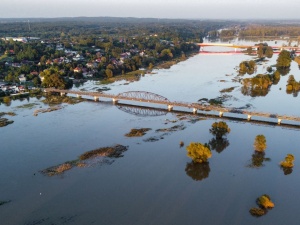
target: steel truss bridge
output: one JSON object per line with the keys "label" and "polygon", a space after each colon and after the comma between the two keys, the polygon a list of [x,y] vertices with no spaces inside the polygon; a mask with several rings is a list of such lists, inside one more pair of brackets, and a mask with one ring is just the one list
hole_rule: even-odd
{"label": "steel truss bridge", "polygon": [[[60,93],[61,95],[72,94],[77,95],[77,97],[88,96],[93,97],[95,101],[99,101],[100,98],[112,99],[112,103],[117,103],[121,100],[132,102],[147,103],[151,104],[152,106],[146,108],[161,109],[155,105],[162,105],[166,107],[168,111],[172,111],[174,107],[178,107],[190,109],[196,114],[199,110],[208,114],[209,112],[218,113],[219,117],[223,117],[224,113],[228,114],[227,117],[240,120],[242,115],[246,115],[245,119],[249,121],[254,117],[256,121],[266,121],[263,119],[272,119],[267,123],[280,124],[283,120],[288,121],[296,126],[300,126],[300,125],[295,122],[300,122],[300,117],[295,116],[281,115],[270,113],[250,111],[246,110],[242,110],[234,108],[225,107],[210,105],[206,105],[198,103],[181,102],[175,101],[171,101],[164,97],[160,95],[154,93],[142,91],[131,91],[118,94],[117,95],[98,92],[77,91],[73,90],[62,90],[50,88],[46,88],[43,92],[50,93]],[[126,102],[121,110],[129,112],[125,105],[131,106],[132,105],[140,105],[138,104],[129,104]],[[137,115],[137,112],[131,113]],[[151,114],[156,115],[156,113],[154,112]]]}

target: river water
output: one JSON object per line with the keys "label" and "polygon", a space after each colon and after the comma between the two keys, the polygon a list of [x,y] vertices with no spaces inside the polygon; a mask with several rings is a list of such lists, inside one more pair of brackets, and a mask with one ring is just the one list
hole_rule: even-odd
{"label": "river water", "polygon": [[[30,98],[22,101],[18,100],[12,102],[10,106],[0,105],[0,112],[12,111],[16,113],[15,117],[4,116],[15,121],[13,124],[0,128],[0,169],[1,173],[0,186],[0,201],[11,201],[0,206],[1,225],[66,224],[131,224],[208,224],[213,225],[222,224],[290,224],[298,224],[299,219],[298,208],[300,207],[299,194],[300,183],[298,178],[300,171],[298,164],[300,142],[298,129],[289,129],[283,126],[274,126],[226,120],[231,130],[222,149],[212,151],[212,155],[207,166],[196,166],[186,155],[185,147],[191,142],[207,143],[214,138],[209,132],[212,123],[221,119],[171,113],[161,113],[157,116],[136,115],[125,112],[109,102],[98,102],[88,101],[73,105],[63,104],[63,109],[33,116],[33,110],[48,107],[40,99]],[[107,85],[98,85],[92,81],[86,83],[77,89],[91,90],[104,87],[112,89],[106,92],[115,94],[130,91],[149,91],[163,96],[173,101],[197,102],[201,98],[215,98],[221,96],[220,89],[235,87],[228,95],[223,105],[233,107],[243,107],[248,106],[250,110],[300,116],[298,104],[300,99],[284,92],[288,75],[282,76],[279,83],[271,87],[268,94],[263,97],[244,96],[241,92],[241,83],[232,80],[238,75],[235,69],[241,61],[252,58],[242,54],[199,54],[168,69],[155,71],[155,74],[148,74],[135,82],[120,81]],[[120,144],[128,147],[121,158],[109,159],[101,159],[87,167],[74,168],[59,175],[49,177],[39,171],[75,159],[85,151]],[[259,134],[264,134],[267,140],[266,159],[260,167],[251,167],[254,137]],[[255,199],[264,193],[270,195],[276,206],[264,216],[257,218],[250,215],[249,209],[256,206]],[[285,175],[279,164],[289,152],[295,156],[295,166],[290,174]],[[133,128],[151,128],[144,137],[124,137]],[[265,73],[266,67],[276,63],[277,54],[272,59],[258,66],[257,73]],[[294,75],[296,80],[300,80],[298,66],[293,61],[290,73]],[[176,126],[182,129],[160,132],[156,130]],[[17,108],[27,103],[36,103],[32,108]],[[180,141],[185,143],[184,148],[179,146]]]}

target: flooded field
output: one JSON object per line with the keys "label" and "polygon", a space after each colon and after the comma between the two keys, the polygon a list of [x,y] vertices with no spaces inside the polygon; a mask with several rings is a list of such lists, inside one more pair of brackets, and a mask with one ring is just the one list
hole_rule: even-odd
{"label": "flooded field", "polygon": [[[215,144],[208,164],[202,165],[195,164],[187,155],[186,147],[190,142],[215,143],[214,137],[209,131],[213,123],[222,119],[189,114],[181,114],[169,112],[157,114],[140,110],[121,110],[109,101],[85,101],[75,104],[62,104],[57,110],[33,115],[36,110],[48,109],[48,105],[35,98],[12,101],[10,105],[0,104],[0,112],[15,112],[15,116],[6,115],[2,116],[14,122],[4,127],[0,127],[0,169],[1,173],[0,186],[0,210],[1,224],[7,225],[114,224],[208,224],[212,225],[223,224],[237,225],[242,224],[297,224],[299,217],[297,209],[299,208],[300,169],[299,164],[300,154],[298,150],[300,144],[299,129],[240,121],[225,120],[231,130],[223,142]],[[121,81],[106,85],[100,85],[92,80],[76,89],[93,90],[100,88],[107,88],[106,93],[116,94],[128,91],[149,91],[163,96],[173,101],[195,102],[203,98],[212,99],[226,95],[224,106],[237,107],[245,107],[249,110],[299,116],[299,98],[285,92],[288,75],[282,76],[279,83],[271,86],[266,96],[255,97],[244,95],[241,91],[241,86],[236,68],[241,61],[254,58],[241,54],[224,55],[220,54],[199,54],[166,70],[152,71],[156,74],[147,74],[135,82]],[[256,198],[264,194],[270,195],[275,205],[264,217],[253,217],[248,211],[256,205]],[[265,155],[257,161],[253,145],[255,136],[263,133],[267,141]],[[283,171],[279,164],[289,153],[295,156],[295,167],[290,171]],[[268,61],[258,65],[256,74],[265,73],[267,67],[276,63],[277,54]],[[298,65],[293,61],[289,74],[294,74],[296,81],[300,80]],[[126,135],[133,129],[143,130],[143,135]],[[99,154],[94,158],[80,158],[86,152],[90,154]],[[44,173],[50,169],[60,171],[49,176]],[[123,147],[117,151],[102,148],[108,147],[116,149],[116,145]],[[231,92],[219,92],[229,88]],[[243,78],[252,76],[245,74]]]}

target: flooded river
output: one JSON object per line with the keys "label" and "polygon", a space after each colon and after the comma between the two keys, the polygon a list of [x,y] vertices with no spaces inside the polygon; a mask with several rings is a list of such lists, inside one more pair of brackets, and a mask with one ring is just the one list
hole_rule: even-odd
{"label": "flooded river", "polygon": [[[212,143],[214,138],[209,131],[213,122],[223,120],[189,114],[181,115],[174,113],[148,113],[142,110],[123,111],[109,102],[101,102],[86,101],[72,105],[63,104],[62,109],[34,116],[34,110],[48,107],[40,99],[30,98],[29,99],[12,101],[10,106],[0,105],[0,112],[16,112],[16,117],[4,116],[15,123],[0,128],[0,201],[10,201],[0,206],[1,225],[100,224],[114,225],[127,224],[134,225],[179,224],[239,225],[268,224],[298,224],[299,195],[300,182],[298,178],[300,173],[299,161],[300,157],[299,148],[300,144],[299,129],[291,129],[281,126],[274,126],[227,120],[231,131],[219,148],[213,149],[209,164],[202,166],[195,164],[187,157],[186,146],[191,142]],[[236,79],[237,73],[235,69],[241,61],[253,58],[242,54],[199,54],[166,70],[158,70],[153,74],[147,74],[135,82],[120,81],[107,85],[99,85],[91,80],[76,89],[90,90],[106,87],[111,89],[106,92],[115,94],[130,91],[149,91],[163,96],[172,101],[196,102],[202,98],[215,98],[224,95],[219,91],[226,88],[234,87],[233,91],[227,94],[224,106],[237,107],[246,107],[250,110],[300,116],[299,107],[299,98],[285,92],[288,75],[282,76],[279,83],[271,87],[267,95],[263,97],[244,96],[241,92],[241,84]],[[128,147],[121,157],[101,157],[91,161],[85,166],[77,166],[58,175],[48,176],[40,171],[78,158],[81,154],[91,150],[120,144]],[[251,216],[249,209],[256,206],[256,198],[263,194],[269,194],[276,206],[264,216],[259,218]],[[257,134],[264,134],[268,142],[264,158],[258,166],[253,165],[254,139]],[[289,152],[295,156],[295,168],[287,173],[280,168],[279,164]],[[150,128],[143,137],[128,137],[124,136],[133,128]],[[266,73],[266,67],[275,64],[278,55],[274,55],[270,60],[258,66],[257,73]],[[296,80],[300,80],[298,65],[293,61],[290,73],[294,75]],[[32,107],[18,107],[33,102]],[[180,141],[186,145],[180,148]]]}

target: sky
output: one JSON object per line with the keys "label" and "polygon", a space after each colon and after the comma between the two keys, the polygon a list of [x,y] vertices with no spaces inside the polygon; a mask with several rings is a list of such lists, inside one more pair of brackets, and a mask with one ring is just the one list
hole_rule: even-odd
{"label": "sky", "polygon": [[80,16],[93,17],[100,17],[104,16],[117,17],[161,18],[175,18],[198,19],[300,19],[299,13],[300,7],[300,0],[220,0],[1,0],[1,11],[0,18],[35,18],[76,17]]}

